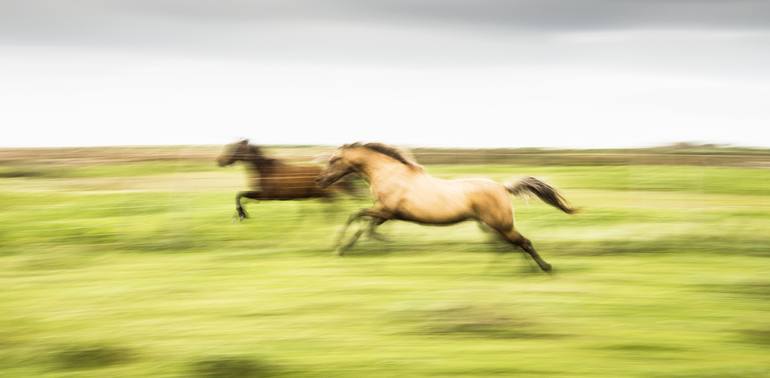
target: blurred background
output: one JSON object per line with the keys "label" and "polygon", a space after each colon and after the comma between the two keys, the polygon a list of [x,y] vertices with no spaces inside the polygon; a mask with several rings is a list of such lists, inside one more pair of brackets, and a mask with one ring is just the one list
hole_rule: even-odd
{"label": "blurred background", "polygon": [[0,120],[8,128],[1,143],[5,146],[54,146],[180,144],[222,144],[245,136],[263,144],[341,144],[360,139],[418,146],[511,147],[637,147],[689,141],[769,147],[766,128],[770,82],[770,5],[765,1],[624,1],[592,0],[568,1],[462,1],[408,0],[382,1],[228,0],[76,1],[4,0],[0,5],[0,98],[5,105]]}
{"label": "blurred background", "polygon": [[[5,0],[0,2],[0,366],[2,377],[257,377],[528,376],[601,377],[769,377],[770,207],[770,6],[766,1],[653,0],[507,1],[256,1],[234,0],[77,1]],[[334,147],[359,140],[399,145],[432,174],[443,178],[486,177],[502,182],[533,175],[554,185],[583,212],[569,217],[535,199],[513,198],[517,226],[556,269],[551,275],[536,271],[530,261],[470,223],[438,228],[391,221],[379,229],[388,241],[363,240],[342,259],[333,255],[334,236],[350,213],[372,205],[362,181],[359,195],[316,200],[244,202],[252,218],[234,223],[235,195],[254,186],[247,166],[216,167],[224,145],[246,137],[266,155],[289,163],[321,166]]]}

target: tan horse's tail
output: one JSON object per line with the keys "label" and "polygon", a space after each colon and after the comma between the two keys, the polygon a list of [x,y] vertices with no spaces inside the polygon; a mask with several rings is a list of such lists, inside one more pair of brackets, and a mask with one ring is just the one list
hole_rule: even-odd
{"label": "tan horse's tail", "polygon": [[566,213],[571,214],[577,212],[577,209],[570,207],[566,200],[556,189],[544,182],[532,177],[526,177],[518,182],[505,184],[505,188],[512,194],[517,196],[526,193],[534,194],[546,203],[559,209]]}

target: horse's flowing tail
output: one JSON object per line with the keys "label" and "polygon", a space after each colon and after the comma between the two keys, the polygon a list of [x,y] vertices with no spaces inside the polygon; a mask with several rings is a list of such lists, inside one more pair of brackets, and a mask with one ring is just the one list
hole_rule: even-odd
{"label": "horse's flowing tail", "polygon": [[576,213],[577,209],[570,207],[565,198],[554,188],[546,183],[539,180],[533,177],[527,177],[516,183],[510,184],[512,183],[505,184],[505,188],[512,194],[517,196],[526,193],[534,194],[546,203],[551,205],[569,214]]}

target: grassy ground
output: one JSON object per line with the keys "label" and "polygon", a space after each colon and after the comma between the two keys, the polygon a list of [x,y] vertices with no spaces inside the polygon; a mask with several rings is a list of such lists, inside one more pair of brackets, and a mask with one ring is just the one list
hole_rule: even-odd
{"label": "grassy ground", "polygon": [[349,199],[330,205],[314,201],[251,204],[249,221],[232,225],[233,193],[244,185],[241,168],[217,169],[207,162],[145,161],[92,164],[42,164],[2,166],[0,174],[0,377],[89,377],[284,376],[339,377],[445,376],[694,377],[768,377],[770,266],[770,169],[689,166],[594,166],[432,165],[428,171],[446,177],[486,176],[505,181],[520,175],[535,175],[554,183],[583,213],[570,217],[535,200],[515,199],[518,226],[557,271],[551,275],[535,272],[531,263],[470,224],[434,228],[394,222],[381,227],[391,242],[363,241],[344,258],[332,256],[330,247],[337,229],[351,211],[369,205],[366,200]]}

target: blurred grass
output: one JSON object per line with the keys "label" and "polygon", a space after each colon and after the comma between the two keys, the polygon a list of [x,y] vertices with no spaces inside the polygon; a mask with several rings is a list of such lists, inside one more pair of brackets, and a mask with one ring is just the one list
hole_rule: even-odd
{"label": "blurred grass", "polygon": [[517,225],[556,269],[552,276],[532,271],[532,263],[498,243],[471,223],[441,228],[394,222],[381,226],[391,242],[362,241],[345,259],[332,256],[330,248],[336,230],[351,211],[370,205],[367,200],[347,199],[330,204],[313,201],[249,203],[250,221],[232,225],[233,196],[244,184],[242,168],[218,169],[206,161],[151,160],[87,162],[58,161],[4,164],[2,172],[44,172],[39,174],[4,174],[0,184],[0,377],[192,377],[245,376],[368,377],[382,376],[757,377],[768,376],[770,264],[770,206],[768,169],[697,165],[567,166],[519,165],[429,165],[427,170],[442,177],[488,176],[501,181],[532,174],[554,183],[583,213],[570,217],[533,199],[512,198],[517,211]]}

